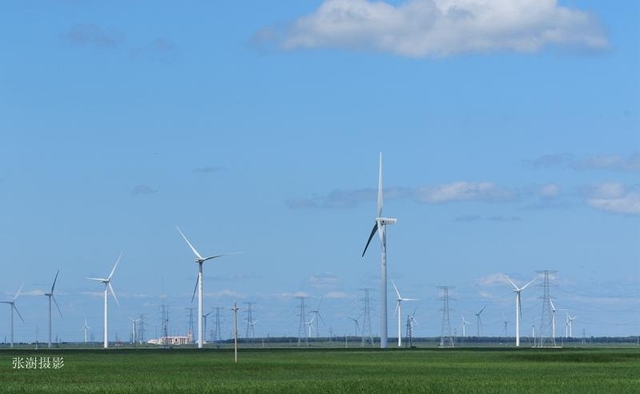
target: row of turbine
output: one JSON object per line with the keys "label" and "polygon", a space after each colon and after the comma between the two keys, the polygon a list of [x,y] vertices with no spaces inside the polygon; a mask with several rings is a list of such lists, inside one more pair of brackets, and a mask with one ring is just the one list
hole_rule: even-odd
{"label": "row of turbine", "polygon": [[[195,260],[198,264],[198,275],[192,298],[192,302],[197,290],[198,296],[198,347],[203,348],[203,264],[205,261],[217,258],[234,253],[221,254],[205,257],[200,254],[190,242],[178,226],[175,227],[193,252],[195,256]],[[103,347],[108,349],[108,296],[110,292],[119,308],[120,305],[111,283],[112,278],[122,257],[121,252],[107,278],[86,278],[104,284],[104,328]],[[10,301],[0,301],[0,303],[10,304],[10,347],[13,348],[14,344],[14,311],[24,324],[24,319],[15,305],[15,301],[20,294],[23,286],[22,285]],[[62,313],[53,294],[59,273],[59,269],[54,279],[50,292],[43,294],[49,298],[48,325],[48,347],[51,347],[52,325],[51,321],[52,301],[56,307],[62,318]]]}

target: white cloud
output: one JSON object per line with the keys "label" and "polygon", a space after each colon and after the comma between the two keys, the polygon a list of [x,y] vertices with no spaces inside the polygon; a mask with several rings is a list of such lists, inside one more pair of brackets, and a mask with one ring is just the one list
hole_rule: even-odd
{"label": "white cloud", "polygon": [[623,214],[640,214],[640,193],[634,192],[630,192],[622,196],[607,198],[593,198],[587,199],[587,203],[591,206],[595,208],[611,212]]}
{"label": "white cloud", "polygon": [[555,197],[559,195],[560,191],[560,186],[555,183],[551,183],[543,185],[542,185],[539,190],[539,194],[543,197],[547,198],[551,197]]}
{"label": "white cloud", "polygon": [[615,154],[613,155],[605,155],[587,156],[573,163],[573,167],[577,169],[602,169],[607,170],[628,171],[635,172],[640,171],[640,153],[635,153],[627,157]]}
{"label": "white cloud", "polygon": [[482,53],[499,51],[536,52],[549,45],[565,45],[591,49],[601,49],[609,46],[602,27],[596,18],[587,12],[558,5],[557,0],[408,0],[396,5],[382,1],[356,0],[325,0],[316,11],[295,20],[280,36],[274,28],[267,28],[255,34],[256,40],[274,41],[284,50],[326,47],[354,50],[370,50],[411,57],[444,56],[465,53]]}
{"label": "white cloud", "polygon": [[499,187],[491,182],[456,182],[452,183],[434,186],[422,187],[416,189],[415,194],[416,201],[427,203],[441,203],[455,201],[484,200],[498,200],[507,199],[513,197],[514,193],[508,190]]}

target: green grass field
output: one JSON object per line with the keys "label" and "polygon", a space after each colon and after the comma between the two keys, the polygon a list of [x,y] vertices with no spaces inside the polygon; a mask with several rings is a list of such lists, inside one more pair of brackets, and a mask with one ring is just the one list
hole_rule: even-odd
{"label": "green grass field", "polygon": [[[233,350],[195,349],[143,349],[75,350],[55,349],[45,350],[5,349],[0,352],[0,393],[178,393],[218,392],[249,393],[537,393],[640,393],[640,348],[560,349],[499,348],[453,349],[407,349],[382,351],[378,349],[306,349],[265,349],[239,350],[239,362],[235,365]],[[58,369],[34,366],[16,369],[13,363],[19,357],[39,361],[43,357],[62,357],[64,365]]]}

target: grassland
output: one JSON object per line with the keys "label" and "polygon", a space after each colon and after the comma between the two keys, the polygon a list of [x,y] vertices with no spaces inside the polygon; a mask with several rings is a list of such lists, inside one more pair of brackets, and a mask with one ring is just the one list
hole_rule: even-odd
{"label": "grassland", "polygon": [[[0,392],[5,393],[242,393],[579,393],[640,393],[640,348],[563,349],[489,348],[461,349],[404,349],[400,350],[356,349],[306,349],[262,349],[240,350],[238,364],[234,363],[233,351],[209,349],[147,349],[72,350],[56,349],[43,350],[7,349],[0,351]],[[17,357],[55,357],[63,357],[64,367],[57,369],[13,369],[13,360]]]}

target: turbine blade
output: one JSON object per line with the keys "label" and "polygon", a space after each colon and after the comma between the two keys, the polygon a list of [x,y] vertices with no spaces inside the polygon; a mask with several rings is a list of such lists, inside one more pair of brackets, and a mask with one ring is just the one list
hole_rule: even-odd
{"label": "turbine blade", "polygon": [[96,278],[90,277],[92,278],[85,278],[88,280],[92,280],[94,281],[105,282],[109,280],[106,278]]}
{"label": "turbine blade", "polygon": [[23,283],[20,288],[18,290],[13,299],[13,301],[15,301],[21,292],[22,289],[24,285]]}
{"label": "turbine blade", "polygon": [[62,314],[58,304],[57,303],[57,302],[54,296],[53,295],[52,293],[51,296],[51,297],[58,310],[61,317],[62,317]]}
{"label": "turbine blade", "polygon": [[537,279],[535,278],[521,288],[520,290],[523,290],[531,284]]}
{"label": "turbine blade", "polygon": [[121,252],[112,270],[107,278],[107,280],[110,280],[114,273],[120,260],[122,256],[122,252]]}
{"label": "turbine blade", "polygon": [[179,232],[188,245],[196,256],[197,258],[202,259],[203,259],[202,257],[189,241],[179,228],[177,225],[176,228]]}
{"label": "turbine blade", "polygon": [[377,217],[382,217],[383,203],[382,181],[382,154],[380,151],[379,158],[379,180],[378,185],[377,206]]}
{"label": "turbine blade", "polygon": [[54,279],[53,284],[51,288],[51,294],[53,294],[57,279],[59,272],[59,270],[58,270]]}
{"label": "turbine blade", "polygon": [[24,323],[24,320],[19,311],[15,305],[14,303],[11,303],[12,308],[13,308],[20,318],[23,323]]}
{"label": "turbine blade", "polygon": [[504,275],[507,280],[511,283],[516,290],[520,290],[517,286],[508,276]]}
{"label": "turbine blade", "polygon": [[107,282],[107,285],[118,306],[118,308],[121,308],[119,302],[111,284],[110,282],[111,281]]}
{"label": "turbine blade", "polygon": [[397,288],[397,286],[396,286],[394,281],[392,279],[392,284],[394,288],[398,298],[398,300],[402,300],[402,298]]}
{"label": "turbine blade", "polygon": [[196,282],[195,284],[193,293],[191,302],[192,304],[195,297],[198,285],[198,277],[196,278]]}
{"label": "turbine blade", "polygon": [[394,311],[393,316],[397,316],[396,315],[398,312],[398,310],[400,306],[400,301],[401,303],[400,299],[398,299],[396,305],[396,307]]}
{"label": "turbine blade", "polygon": [[230,253],[225,253],[211,256],[204,258],[203,257],[203,261],[207,261],[208,260],[217,258],[225,256],[238,254],[242,254],[242,252],[228,252]]}
{"label": "turbine blade", "polygon": [[369,237],[364,249],[361,257],[363,257],[364,256],[369,245],[373,237],[378,229],[378,222],[376,221],[372,230]]}

